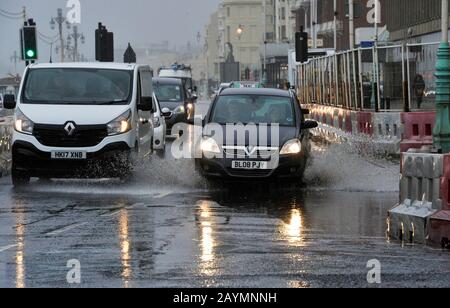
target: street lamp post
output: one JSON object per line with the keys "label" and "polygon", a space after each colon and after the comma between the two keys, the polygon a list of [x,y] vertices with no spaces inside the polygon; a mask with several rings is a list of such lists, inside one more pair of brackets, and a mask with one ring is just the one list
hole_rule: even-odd
{"label": "street lamp post", "polygon": [[73,26],[73,33],[69,34],[68,38],[68,42],[70,42],[73,37],[74,41],[73,53],[72,57],[74,62],[75,62],[79,61],[78,50],[78,41],[81,40],[81,44],[84,44],[85,42],[85,38],[84,34],[78,32],[78,28],[77,26]]}
{"label": "street lamp post", "polygon": [[450,153],[450,50],[448,30],[449,28],[449,0],[442,0],[442,40],[437,55],[436,74],[436,122],[433,134],[433,144],[435,152],[446,153]]}
{"label": "street lamp post", "polygon": [[50,23],[52,30],[54,30],[57,23],[58,27],[59,37],[60,42],[61,56],[61,62],[64,62],[65,58],[65,54],[64,49],[65,51],[65,46],[63,34],[63,24],[66,23],[67,29],[70,29],[70,24],[63,15],[63,11],[60,7],[57,11],[57,17],[55,17],[51,19]]}

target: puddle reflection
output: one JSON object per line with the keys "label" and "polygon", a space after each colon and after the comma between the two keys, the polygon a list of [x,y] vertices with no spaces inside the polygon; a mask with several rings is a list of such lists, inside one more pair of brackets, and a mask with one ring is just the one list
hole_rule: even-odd
{"label": "puddle reflection", "polygon": [[121,276],[124,283],[124,287],[129,287],[129,283],[132,277],[132,270],[130,262],[131,258],[131,244],[129,236],[129,221],[128,210],[124,209],[120,211],[119,220],[119,232],[121,257],[122,271]]}
{"label": "puddle reflection", "polygon": [[200,258],[200,272],[205,275],[210,276],[215,275],[215,263],[216,259],[215,250],[215,240],[214,235],[215,219],[211,211],[211,206],[210,202],[206,201],[201,201],[198,205],[198,212],[197,219],[198,225],[200,229],[200,249],[201,253]]}
{"label": "puddle reflection", "polygon": [[16,277],[15,282],[16,288],[26,288],[25,277],[26,272],[25,261],[25,237],[26,231],[25,224],[26,216],[25,212],[25,208],[22,202],[17,202],[14,208],[15,217],[16,223],[15,231],[17,247],[15,257]]}

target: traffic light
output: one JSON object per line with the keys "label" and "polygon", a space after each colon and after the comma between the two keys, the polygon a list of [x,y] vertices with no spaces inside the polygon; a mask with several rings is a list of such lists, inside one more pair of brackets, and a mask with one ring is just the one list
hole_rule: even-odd
{"label": "traffic light", "polygon": [[96,43],[96,60],[102,62],[114,62],[114,34],[106,29],[106,27],[99,23],[99,28],[95,31]]}
{"label": "traffic light", "polygon": [[38,60],[37,37],[37,35],[36,26],[25,26],[21,29],[22,49],[22,56],[23,60],[28,61],[33,61]]}
{"label": "traffic light", "polygon": [[302,27],[300,32],[296,32],[296,39],[295,43],[296,49],[296,61],[302,63],[303,63],[307,62],[309,57],[308,42],[308,33],[304,32]]}

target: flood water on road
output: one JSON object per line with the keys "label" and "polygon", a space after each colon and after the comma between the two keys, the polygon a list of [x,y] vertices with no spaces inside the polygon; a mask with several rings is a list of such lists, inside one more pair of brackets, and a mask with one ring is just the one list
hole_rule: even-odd
{"label": "flood water on road", "polygon": [[78,260],[81,266],[81,286],[88,287],[370,287],[367,281],[367,262],[376,258],[382,265],[382,287],[408,286],[415,287],[450,286],[450,253],[439,249],[390,241],[386,236],[388,211],[398,200],[398,167],[395,163],[352,155],[345,145],[335,145],[330,147],[315,146],[312,160],[305,177],[305,184],[284,186],[245,184],[211,188],[198,176],[193,173],[193,162],[188,160],[154,159],[140,170],[129,184],[108,180],[35,182],[26,190],[14,191],[8,178],[0,179],[0,287],[68,287],[66,265],[69,260]]}

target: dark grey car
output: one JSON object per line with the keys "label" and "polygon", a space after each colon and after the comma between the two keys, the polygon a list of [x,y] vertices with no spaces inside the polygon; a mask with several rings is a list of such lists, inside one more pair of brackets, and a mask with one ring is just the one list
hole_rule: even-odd
{"label": "dark grey car", "polygon": [[171,117],[166,117],[167,131],[168,136],[172,135],[172,129],[175,124],[182,122],[186,123],[194,114],[194,104],[190,101],[189,96],[181,79],[169,78],[153,78],[153,87],[162,109],[167,108],[171,111]]}
{"label": "dark grey car", "polygon": [[309,129],[317,127],[317,123],[313,121],[306,121],[303,114],[307,111],[302,109],[298,100],[293,92],[273,89],[243,89],[225,89],[215,98],[203,123],[203,135],[200,146],[202,158],[196,158],[196,166],[203,175],[208,178],[243,179],[294,178],[302,178],[310,151]]}

